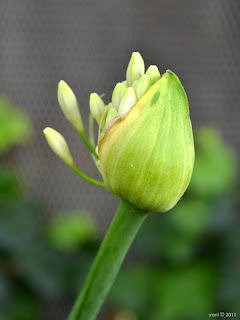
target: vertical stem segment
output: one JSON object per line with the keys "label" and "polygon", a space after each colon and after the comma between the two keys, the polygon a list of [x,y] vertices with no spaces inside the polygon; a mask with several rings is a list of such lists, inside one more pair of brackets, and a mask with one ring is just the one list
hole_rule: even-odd
{"label": "vertical stem segment", "polygon": [[88,140],[86,136],[84,131],[79,131],[79,133],[84,142],[93,155],[95,156],[98,161],[99,157],[96,152],[94,147],[93,146]]}
{"label": "vertical stem segment", "polygon": [[132,204],[125,200],[121,200],[120,205],[108,230],[86,279],[82,289],[75,303],[67,320],[94,320],[106,297],[118,272],[121,265],[131,244],[148,213],[147,211],[137,208]]}

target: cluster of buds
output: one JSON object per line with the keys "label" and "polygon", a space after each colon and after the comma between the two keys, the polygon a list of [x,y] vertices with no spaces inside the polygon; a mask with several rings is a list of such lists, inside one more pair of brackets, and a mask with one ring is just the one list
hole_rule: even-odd
{"label": "cluster of buds", "polygon": [[139,208],[151,211],[162,212],[169,210],[179,201],[189,184],[192,174],[194,162],[194,145],[187,97],[184,89],[179,79],[172,71],[168,70],[161,76],[157,66],[151,65],[145,73],[145,64],[139,52],[133,52],[126,73],[126,80],[117,83],[113,90],[112,99],[109,103],[105,104],[101,97],[96,93],[92,93],[89,100],[90,114],[90,119],[94,118],[99,126],[97,146],[93,146],[94,142],[92,122],[90,120],[90,140],[86,137],[75,95],[64,81],[60,82],[58,88],[58,101],[66,117],[80,134],[83,140],[88,147],[103,178],[104,183],[98,181],[84,175],[74,164],[65,140],[61,135],[50,128],[46,128],[44,132],[50,146],[56,154],[79,174],[90,182],[106,187],[109,191],[123,199],[127,200]]}
{"label": "cluster of buds", "polygon": [[107,128],[112,120],[121,116],[128,112],[141,99],[154,83],[160,79],[160,73],[156,65],[150,65],[145,74],[145,65],[143,60],[141,56],[138,52],[133,52],[127,69],[126,76],[126,80],[123,81],[116,84],[113,91],[112,96],[112,101],[106,105],[101,98],[97,93],[91,93],[89,103],[91,113],[99,126],[99,137],[98,142],[102,139]]}

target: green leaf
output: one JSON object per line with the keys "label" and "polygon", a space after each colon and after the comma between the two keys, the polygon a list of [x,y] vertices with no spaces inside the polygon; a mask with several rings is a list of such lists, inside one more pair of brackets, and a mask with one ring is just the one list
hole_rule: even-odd
{"label": "green leaf", "polygon": [[12,254],[19,251],[22,248],[31,246],[39,237],[40,233],[39,216],[39,210],[36,205],[34,205],[27,201],[24,200],[13,203],[12,207],[1,208],[0,213],[0,217],[1,221],[0,226],[0,247],[6,251]]}
{"label": "green leaf", "polygon": [[199,264],[187,267],[169,268],[160,271],[158,279],[155,279],[152,290],[154,290],[153,312],[149,319],[154,320],[165,319],[163,320],[182,319],[204,319],[213,309],[213,296],[215,280],[215,276],[212,270],[211,266]]}
{"label": "green leaf", "polygon": [[71,255],[54,250],[43,244],[39,243],[36,243],[28,247],[23,248],[15,257],[18,267],[21,271],[22,279],[36,292],[43,297],[52,298],[60,298],[67,295],[67,294],[76,295],[86,275],[88,269],[96,252],[92,252],[88,251],[84,252],[79,252],[75,255]]}
{"label": "green leaf", "polygon": [[195,199],[186,199],[182,201],[170,212],[169,217],[170,222],[174,225],[178,232],[180,232],[186,236],[194,238],[201,236],[207,229],[211,219],[211,207],[205,202],[201,200]]}
{"label": "green leaf", "polygon": [[40,307],[34,294],[23,285],[22,286],[17,288],[17,286],[15,286],[15,290],[12,295],[5,308],[4,309],[0,309],[0,319],[3,320],[36,320],[40,319]]}
{"label": "green leaf", "polygon": [[192,179],[190,183],[189,190],[194,195],[207,199],[214,199],[222,195],[233,188],[236,182],[237,172],[237,159],[235,154],[231,148],[224,143],[219,132],[216,129],[203,127],[198,130],[195,136],[196,146],[196,159]]}
{"label": "green leaf", "polygon": [[114,306],[120,309],[133,311],[138,314],[144,314],[146,309],[148,308],[152,298],[151,293],[151,288],[152,270],[145,267],[133,267],[121,270],[112,288],[108,297],[107,302],[109,305]]}
{"label": "green leaf", "polygon": [[14,202],[19,200],[23,195],[23,189],[21,185],[21,183],[16,171],[7,167],[1,165],[0,170],[0,208],[5,207],[14,203]]}
{"label": "green leaf", "polygon": [[47,239],[52,246],[58,249],[65,251],[71,251],[75,250],[85,244],[89,242],[97,240],[97,231],[95,223],[92,217],[87,212],[81,211],[79,212],[71,212],[63,214],[60,214],[52,219],[49,223],[46,230]]}
{"label": "green leaf", "polygon": [[14,146],[24,144],[30,137],[32,132],[32,128],[30,120],[26,114],[21,110],[13,107],[6,97],[0,97],[0,154],[6,152]]}

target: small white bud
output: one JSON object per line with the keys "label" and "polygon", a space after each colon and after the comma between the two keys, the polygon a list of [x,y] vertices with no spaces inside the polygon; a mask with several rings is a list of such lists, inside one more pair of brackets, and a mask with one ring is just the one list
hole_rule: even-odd
{"label": "small white bud", "polygon": [[105,110],[100,123],[99,126],[99,130],[101,131],[104,127],[106,123],[106,121],[107,115],[110,109],[113,109],[113,105],[111,101],[110,103],[109,103],[105,106]]}
{"label": "small white bud", "polygon": [[113,91],[112,98],[113,107],[118,111],[120,103],[126,90],[126,86],[122,83],[117,83],[117,84],[114,89]]}
{"label": "small white bud", "polygon": [[119,114],[127,112],[127,111],[137,103],[137,99],[136,94],[133,88],[131,87],[129,87],[126,91],[123,97],[119,107]]}
{"label": "small white bud", "polygon": [[139,80],[135,80],[132,85],[133,88],[135,88],[135,86],[138,81]]}
{"label": "small white bud", "polygon": [[108,112],[106,119],[106,126],[108,126],[108,125],[113,118],[117,115],[117,112],[115,108],[111,108]]}
{"label": "small white bud", "polygon": [[146,75],[142,75],[135,85],[134,87],[135,93],[136,91],[137,100],[140,100],[144,94],[148,91],[151,86],[151,82],[150,78]]}
{"label": "small white bud", "polygon": [[44,129],[43,132],[48,143],[50,147],[57,156],[61,159],[67,164],[71,167],[74,163],[67,144],[65,139],[64,138],[60,133],[55,130],[51,128],[48,127]]}
{"label": "small white bud", "polygon": [[103,101],[100,96],[96,93],[91,93],[93,94],[90,94],[89,104],[90,110],[95,120],[96,120],[99,126],[100,123],[105,110],[105,105]]}
{"label": "small white bud", "polygon": [[61,80],[58,85],[57,95],[59,104],[65,116],[77,131],[82,132],[84,131],[84,129],[80,112],[78,106],[77,100],[75,95],[71,89],[67,84],[67,83],[62,80]]}
{"label": "small white bud", "polygon": [[145,67],[143,59],[140,54],[141,53],[135,52],[133,52],[129,63],[128,66],[126,74],[126,78],[128,86],[131,86],[135,80],[137,80],[143,75],[145,71]]}
{"label": "small white bud", "polygon": [[127,80],[125,80],[121,82],[126,88],[127,90],[128,87]]}
{"label": "small white bud", "polygon": [[152,85],[157,81],[159,80],[161,76],[157,66],[155,65],[150,65],[146,72],[146,75],[149,76]]}

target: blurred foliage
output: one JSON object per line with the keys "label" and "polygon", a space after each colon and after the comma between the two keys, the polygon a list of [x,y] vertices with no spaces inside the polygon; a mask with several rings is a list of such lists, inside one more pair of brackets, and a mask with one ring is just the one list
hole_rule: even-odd
{"label": "blurred foliage", "polygon": [[[231,148],[224,143],[218,131],[202,127],[195,135],[196,147],[196,164],[192,180],[188,190],[177,206],[166,214],[151,214],[140,231],[132,247],[131,252],[112,289],[105,306],[104,320],[202,320],[208,318],[208,313],[220,311],[240,312],[240,274],[239,270],[240,252],[238,211],[239,211],[239,192],[236,188],[237,166],[236,156]],[[72,302],[82,284],[100,243],[98,232],[94,221],[88,213],[83,211],[56,213],[47,223],[42,220],[44,210],[28,196],[21,180],[15,170],[2,166],[0,170],[0,320],[40,320],[44,318],[41,310],[43,300],[56,301],[63,299]],[[16,141],[1,150],[5,151],[18,142]]]}
{"label": "blurred foliage", "polygon": [[12,106],[8,99],[4,97],[0,97],[0,154],[6,152],[14,146],[24,144],[32,134],[32,128],[31,123],[27,115],[20,110]]}
{"label": "blurred foliage", "polygon": [[225,192],[231,189],[236,180],[237,162],[235,153],[226,145],[222,141],[219,131],[205,127],[203,127],[198,130],[195,140],[197,151],[194,170],[191,182],[190,191],[197,196],[204,198],[204,199],[211,198],[215,199],[216,197],[220,196]]}
{"label": "blurred foliage", "polygon": [[53,218],[48,225],[46,230],[47,236],[49,242],[52,246],[61,250],[67,251],[71,251],[78,248],[83,245],[96,239],[97,229],[94,220],[90,216],[88,212],[79,211],[81,212],[74,212],[65,214],[61,214]]}

